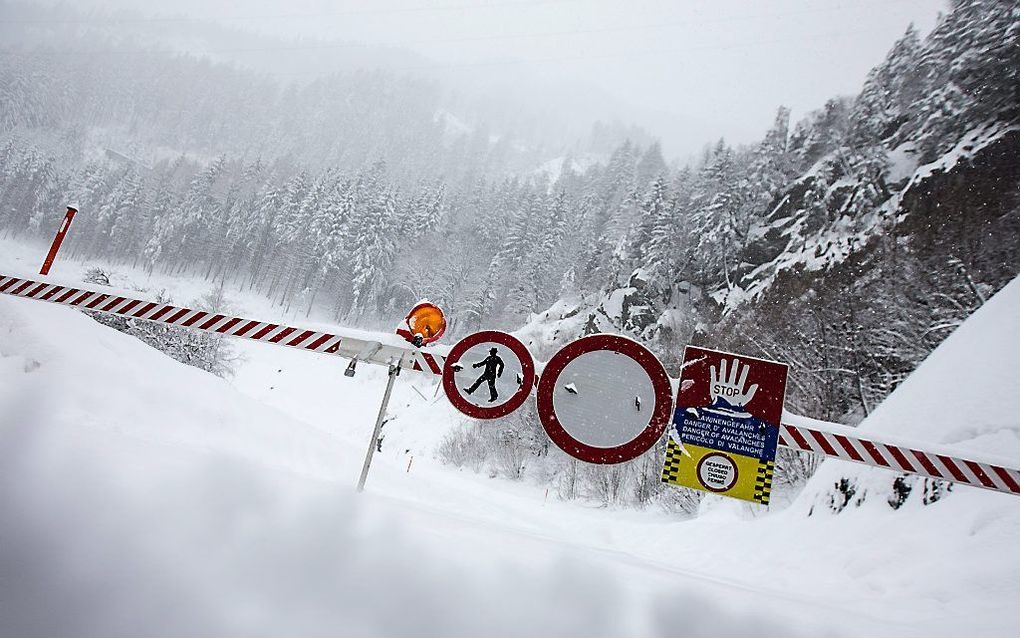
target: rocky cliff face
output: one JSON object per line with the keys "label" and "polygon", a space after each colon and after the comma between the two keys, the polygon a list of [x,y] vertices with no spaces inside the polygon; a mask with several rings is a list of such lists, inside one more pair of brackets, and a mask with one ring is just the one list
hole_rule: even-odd
{"label": "rocky cliff face", "polygon": [[769,215],[754,230],[754,237],[741,255],[743,272],[736,290],[720,297],[728,312],[798,295],[845,270],[859,271],[884,238],[897,237],[920,259],[956,258],[983,280],[991,278],[1001,286],[1015,273],[1017,214],[1020,192],[1020,124],[994,123],[965,133],[951,150],[934,162],[910,168],[910,142],[889,152],[890,162],[880,178],[887,198],[862,214],[850,214],[852,201],[868,186],[860,181],[839,176],[827,184],[821,167],[838,160],[830,155],[792,184]]}

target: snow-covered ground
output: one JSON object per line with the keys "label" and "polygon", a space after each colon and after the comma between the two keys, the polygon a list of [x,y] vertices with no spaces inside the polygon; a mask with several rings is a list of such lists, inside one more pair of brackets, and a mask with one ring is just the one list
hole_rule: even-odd
{"label": "snow-covered ground", "polygon": [[[384,370],[362,365],[354,379],[344,378],[342,360],[243,341],[246,362],[230,382],[185,366],[68,308],[0,296],[0,636],[221,636],[732,635],[950,636],[965,632],[1012,637],[1020,591],[1020,499],[961,486],[932,507],[910,501],[896,513],[877,498],[837,515],[805,513],[832,474],[822,474],[794,507],[750,519],[740,503],[711,499],[699,518],[679,522],[659,512],[597,509],[558,501],[540,485],[508,482],[444,466],[432,457],[437,442],[454,427],[485,427],[459,418],[426,376],[407,373],[398,380],[383,443],[362,496],[353,491],[386,377]],[[919,406],[933,400],[930,390],[961,374],[981,376],[982,366],[964,356],[997,357],[982,346],[991,330],[1007,354],[1020,340],[1010,329],[1020,307],[1020,284],[1014,282],[944,344],[925,367],[890,398],[890,405]],[[961,442],[957,413],[930,410],[909,435],[951,445]],[[975,424],[969,450],[994,449],[1016,460],[1016,420],[997,423],[994,437]],[[37,248],[1,242],[0,273],[32,273]],[[982,420],[1008,415],[1018,388],[1015,373],[986,402]],[[152,283],[186,302],[207,290],[202,282],[161,280]],[[240,312],[263,318],[280,318],[270,304],[242,296],[234,301]],[[54,277],[78,279],[83,265],[60,261]],[[821,472],[844,474],[855,467],[829,460]],[[909,418],[910,408],[899,407],[896,419]]]}

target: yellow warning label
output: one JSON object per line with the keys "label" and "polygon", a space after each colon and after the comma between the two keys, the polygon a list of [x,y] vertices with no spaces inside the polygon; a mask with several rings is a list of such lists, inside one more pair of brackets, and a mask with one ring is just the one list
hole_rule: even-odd
{"label": "yellow warning label", "polygon": [[663,483],[687,487],[768,505],[774,471],[774,462],[761,460],[757,458],[688,444],[684,447],[690,456],[685,455],[681,446],[672,437],[668,441],[662,476]]}

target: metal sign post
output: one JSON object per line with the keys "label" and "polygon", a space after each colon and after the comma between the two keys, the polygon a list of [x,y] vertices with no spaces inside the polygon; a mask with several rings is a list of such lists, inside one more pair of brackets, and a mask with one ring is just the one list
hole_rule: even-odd
{"label": "metal sign post", "polygon": [[372,436],[369,443],[364,463],[357,487],[358,492],[363,491],[374,453],[377,447],[377,443],[385,418],[386,412],[395,380],[400,371],[400,365],[398,364],[389,366],[388,377],[387,383],[375,424]]}

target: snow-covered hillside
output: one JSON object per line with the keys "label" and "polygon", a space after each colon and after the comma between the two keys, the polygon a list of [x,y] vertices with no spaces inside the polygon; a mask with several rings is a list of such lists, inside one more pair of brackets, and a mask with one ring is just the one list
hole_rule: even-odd
{"label": "snow-covered hillside", "polygon": [[983,155],[1012,139],[1020,129],[1016,124],[984,124],[964,133],[951,148],[931,162],[916,167],[916,152],[905,152],[899,147],[890,151],[882,162],[889,184],[902,186],[863,213],[854,216],[840,215],[824,224],[798,198],[822,190],[829,197],[860,187],[856,181],[845,177],[827,185],[824,180],[828,166],[842,161],[838,152],[827,155],[791,184],[789,193],[769,214],[766,221],[752,231],[758,251],[768,253],[762,246],[770,242],[782,248],[774,258],[756,265],[742,277],[736,290],[718,291],[716,295],[729,311],[767,294],[778,278],[791,272],[820,272],[840,266],[875,238],[891,233],[910,214],[905,202],[936,189],[929,181],[932,177],[941,178],[962,166],[972,165],[984,160]]}
{"label": "snow-covered hillside", "polygon": [[[0,569],[4,635],[146,636],[171,635],[607,635],[846,635],[949,636],[964,631],[1011,636],[1013,603],[1020,595],[1015,539],[1020,531],[1020,499],[963,487],[932,506],[854,508],[838,516],[806,516],[804,506],[752,518],[740,503],[708,500],[699,518],[682,522],[657,511],[597,509],[558,501],[538,483],[501,481],[444,466],[431,457],[437,443],[450,428],[487,427],[458,418],[425,376],[402,375],[365,495],[353,491],[385,372],[363,365],[354,380],[343,378],[341,361],[252,343],[243,346],[247,360],[232,383],[184,366],[70,309],[0,296]],[[1005,326],[1016,309],[995,299],[984,315]]]}

